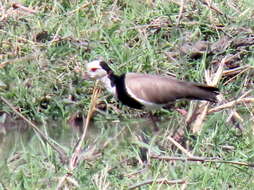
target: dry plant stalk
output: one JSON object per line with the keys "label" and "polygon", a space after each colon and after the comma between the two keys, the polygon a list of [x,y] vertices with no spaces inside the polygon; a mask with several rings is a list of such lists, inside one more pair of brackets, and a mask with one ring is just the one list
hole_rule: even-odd
{"label": "dry plant stalk", "polygon": [[93,94],[92,95],[90,104],[86,120],[83,124],[83,128],[84,128],[82,135],[79,140],[75,148],[69,161],[69,165],[68,172],[62,177],[60,179],[56,188],[58,190],[62,189],[62,188],[67,181],[67,178],[71,178],[69,177],[72,176],[73,171],[77,166],[79,161],[79,157],[81,154],[81,149],[83,142],[84,142],[88,126],[93,113],[94,112],[97,99],[100,92],[100,90],[98,87],[98,81],[96,81],[95,86],[93,90]]}
{"label": "dry plant stalk", "polygon": [[201,132],[203,125],[203,121],[204,121],[207,114],[207,111],[210,103],[205,103],[205,105],[203,106],[198,107],[203,109],[201,113],[199,113],[199,114],[196,118],[194,122],[192,124],[192,128],[191,126],[193,133],[201,134],[199,133]]}
{"label": "dry plant stalk", "polygon": [[247,65],[243,66],[241,66],[236,68],[230,69],[223,71],[223,76],[228,76],[235,75],[240,73],[245,72],[245,71],[250,69],[254,67],[250,66],[250,65],[245,66]]}
{"label": "dry plant stalk", "polygon": [[11,33],[8,31],[7,31],[0,29],[1,34],[2,33],[6,33],[5,34],[15,38],[16,39],[18,39],[24,42],[26,42],[34,45],[35,44],[36,44],[34,41],[24,38],[20,36],[15,35]]}
{"label": "dry plant stalk", "polygon": [[78,163],[76,161],[78,160],[78,156],[80,155],[82,145],[84,141],[86,134],[89,123],[93,113],[95,109],[97,99],[101,89],[97,88],[97,81],[94,88],[92,96],[90,105],[86,119],[86,120],[83,126],[84,129],[81,137],[74,151],[70,160],[69,167],[70,170],[72,170],[76,167]]}
{"label": "dry plant stalk", "polygon": [[244,119],[239,115],[241,114],[237,113],[235,109],[232,109],[230,112],[230,113],[226,121],[229,122],[233,119],[235,119],[240,122],[244,122]]}
{"label": "dry plant stalk", "polygon": [[173,143],[176,147],[184,153],[189,157],[193,157],[193,155],[180,144],[171,137],[169,136],[167,137],[169,141]]}
{"label": "dry plant stalk", "polygon": [[68,14],[72,14],[79,11],[80,10],[86,8],[91,5],[95,5],[96,3],[96,1],[92,1],[92,2],[85,3],[79,7],[69,12]]}
{"label": "dry plant stalk", "polygon": [[225,15],[223,12],[213,5],[211,4],[213,4],[212,1],[213,0],[199,0],[201,3],[205,5],[212,10],[213,10],[217,13],[221,15],[222,15],[226,16]]}
{"label": "dry plant stalk", "polygon": [[181,0],[181,2],[178,16],[177,23],[176,25],[179,26],[181,19],[183,15],[184,6],[185,4],[185,0]]}
{"label": "dry plant stalk", "polygon": [[229,102],[226,103],[218,106],[214,108],[211,108],[208,112],[208,113],[212,113],[220,111],[224,109],[231,108],[235,106],[236,104],[247,103],[254,103],[254,97],[248,97],[246,98],[240,98],[236,100]]}
{"label": "dry plant stalk", "polygon": [[[208,108],[210,104],[211,103],[207,102],[204,104],[204,108],[203,106],[198,107],[200,108],[197,112],[199,113],[196,118],[194,122],[192,123],[191,128],[194,134],[195,133],[200,134],[203,124],[203,122],[208,112]],[[214,75],[213,80],[211,77],[211,73],[210,75],[207,70],[205,73],[205,77],[208,84],[208,85],[213,86],[217,86],[218,83],[222,77],[224,69],[224,66],[226,61],[226,57],[224,58],[223,58],[219,65],[217,72]],[[202,110],[202,111],[200,110],[201,108]],[[194,112],[193,114],[195,114]]]}
{"label": "dry plant stalk", "polygon": [[1,63],[0,64],[0,69],[4,67],[8,64],[12,64],[21,62],[25,61],[29,61],[34,59],[39,55],[35,53],[35,54],[25,56],[20,58],[16,58],[5,61]]}
{"label": "dry plant stalk", "polygon": [[[173,3],[181,7],[182,5],[184,10],[185,8],[186,10],[187,5],[185,4],[181,4],[183,3],[178,1],[180,0],[168,0],[168,1]],[[189,1],[190,0],[188,0],[188,1]]]}
{"label": "dry plant stalk", "polygon": [[158,179],[152,179],[141,182],[137,184],[135,184],[129,187],[128,190],[132,190],[137,188],[141,188],[139,187],[150,184],[161,184],[172,185],[181,184],[185,184],[187,183],[186,180],[178,179],[180,180],[169,180],[165,178],[162,178]]}
{"label": "dry plant stalk", "polygon": [[224,85],[226,85],[232,81],[240,75],[245,72],[251,69],[253,69],[253,67],[249,66],[248,67],[246,66],[247,67],[243,69],[242,67],[240,71],[240,67],[238,71],[239,71],[237,74],[225,82]]}
{"label": "dry plant stalk", "polygon": [[108,175],[109,167],[107,164],[106,167],[98,173],[94,175],[92,179],[95,185],[97,186],[98,190],[108,190],[110,186],[110,184],[107,180]]}
{"label": "dry plant stalk", "polygon": [[147,171],[148,169],[148,167],[145,167],[141,169],[130,173],[124,175],[124,177],[131,178],[136,178],[138,174],[141,174]]}
{"label": "dry plant stalk", "polygon": [[34,10],[24,6],[22,4],[18,3],[13,3],[12,6],[14,9],[18,9],[18,8],[23,11],[27,12],[31,14],[35,14],[38,12]]}
{"label": "dry plant stalk", "polygon": [[[234,125],[235,121],[244,122],[243,118],[241,117],[239,113],[237,113],[236,108],[233,107],[236,105],[241,103],[237,102],[236,102],[232,104],[229,101],[228,103],[224,103],[224,104],[217,107],[213,108],[207,112],[210,113],[211,113],[220,111],[224,109],[231,108],[231,110],[227,110],[229,116],[228,117],[227,122],[232,122]],[[243,66],[235,69],[231,69],[223,72],[223,76],[227,76],[227,74],[237,74],[231,78],[226,82],[225,81],[224,85],[228,83],[234,79],[234,78],[243,73],[249,70],[254,68],[253,66],[247,65],[248,66]],[[247,97],[253,90],[249,90],[242,95],[242,96],[237,99],[237,101],[242,100],[243,102],[245,104],[249,102],[245,102],[243,99]],[[220,102],[225,102],[224,98],[222,96],[222,101]],[[237,127],[238,129],[240,125],[237,125]],[[210,112],[211,111],[213,112]]]}
{"label": "dry plant stalk", "polygon": [[236,161],[228,161],[216,158],[212,158],[196,157],[178,157],[162,156],[151,156],[151,159],[156,159],[166,161],[188,161],[205,162],[211,162],[220,163],[231,164],[245,166],[250,167],[254,167],[254,163],[248,163]]}

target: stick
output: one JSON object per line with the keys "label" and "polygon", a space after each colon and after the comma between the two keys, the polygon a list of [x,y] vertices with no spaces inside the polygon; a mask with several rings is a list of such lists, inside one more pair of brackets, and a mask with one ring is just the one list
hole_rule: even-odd
{"label": "stick", "polygon": [[94,1],[92,2],[84,3],[84,4],[77,8],[69,12],[68,14],[72,14],[80,10],[81,9],[83,9],[89,6],[90,5],[95,5],[96,3],[96,1]]}
{"label": "stick", "polygon": [[178,17],[177,22],[177,24],[175,25],[179,26],[182,16],[184,8],[185,0],[181,0],[180,8]]}
{"label": "stick", "polygon": [[254,167],[254,163],[249,163],[234,161],[229,161],[221,160],[217,158],[211,158],[195,157],[177,157],[161,156],[151,156],[151,159],[156,159],[166,161],[192,161],[205,162],[209,162],[222,163],[238,165],[250,167]]}
{"label": "stick", "polygon": [[13,3],[12,6],[14,9],[20,8],[21,10],[27,12],[31,14],[35,14],[38,12],[34,10],[26,7],[19,3]]}
{"label": "stick", "polygon": [[230,108],[235,106],[236,104],[247,103],[254,103],[254,97],[249,97],[245,98],[239,99],[223,104],[218,106],[210,109],[209,111],[208,109],[208,114],[220,111],[224,109]]}
{"label": "stick", "polygon": [[193,155],[186,150],[182,145],[175,141],[172,137],[168,136],[168,140],[170,141],[179,149],[189,157],[193,157]]}
{"label": "stick", "polygon": [[169,180],[165,178],[161,178],[159,179],[155,179],[157,180],[152,179],[141,182],[137,184],[135,184],[129,187],[128,190],[132,190],[136,188],[138,188],[145,185],[157,183],[155,184],[165,184],[170,185],[181,184],[185,184],[186,182],[186,181],[181,179],[177,180]]}
{"label": "stick", "polygon": [[209,8],[213,10],[219,14],[225,16],[225,14],[216,7],[215,7],[210,4],[212,3],[206,0],[200,0],[200,2],[207,6]]}

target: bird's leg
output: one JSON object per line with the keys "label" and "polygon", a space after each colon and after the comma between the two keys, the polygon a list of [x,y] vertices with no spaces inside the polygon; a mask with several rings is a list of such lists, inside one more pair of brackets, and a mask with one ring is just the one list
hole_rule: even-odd
{"label": "bird's leg", "polygon": [[[139,155],[140,159],[145,166],[149,165],[149,151],[147,147],[148,146],[141,146],[143,147],[139,147]],[[149,144],[149,140],[147,136],[147,134],[149,130],[150,129],[146,127],[142,127],[142,128],[138,135],[136,135],[136,136],[140,142],[141,142],[148,145]],[[151,119],[152,125],[152,131],[156,133],[159,131],[159,127],[157,126],[156,121],[158,120],[155,115],[151,112],[148,112],[148,117],[150,121]]]}
{"label": "bird's leg", "polygon": [[[139,147],[139,156],[143,164],[145,165],[149,164],[149,158],[148,151],[147,147],[143,146],[144,147]],[[135,136],[139,139],[138,140],[145,144],[148,144],[149,142],[149,141],[146,135],[145,136],[145,131],[143,131],[138,135]]]}
{"label": "bird's leg", "polygon": [[151,112],[150,111],[148,116],[151,121],[153,126],[153,130],[154,132],[158,132],[159,131],[159,127],[158,127],[156,122],[157,120],[156,116],[153,116],[155,115]]}

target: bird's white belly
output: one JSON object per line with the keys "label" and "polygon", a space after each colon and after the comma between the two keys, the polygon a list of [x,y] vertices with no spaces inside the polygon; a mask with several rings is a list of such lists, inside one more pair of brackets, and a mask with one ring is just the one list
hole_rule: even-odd
{"label": "bird's white belly", "polygon": [[107,90],[108,91],[114,95],[116,95],[116,88],[114,85],[112,88],[110,79],[106,76],[101,79],[100,80],[104,85],[104,86]]}

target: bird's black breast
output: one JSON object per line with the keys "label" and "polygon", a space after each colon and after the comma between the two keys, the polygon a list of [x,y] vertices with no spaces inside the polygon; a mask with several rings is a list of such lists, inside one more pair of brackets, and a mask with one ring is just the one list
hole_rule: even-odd
{"label": "bird's black breast", "polygon": [[130,96],[127,91],[125,83],[125,74],[124,74],[120,76],[119,77],[116,81],[115,81],[117,97],[123,104],[128,106],[132,108],[141,109],[143,108],[143,105],[139,102]]}

